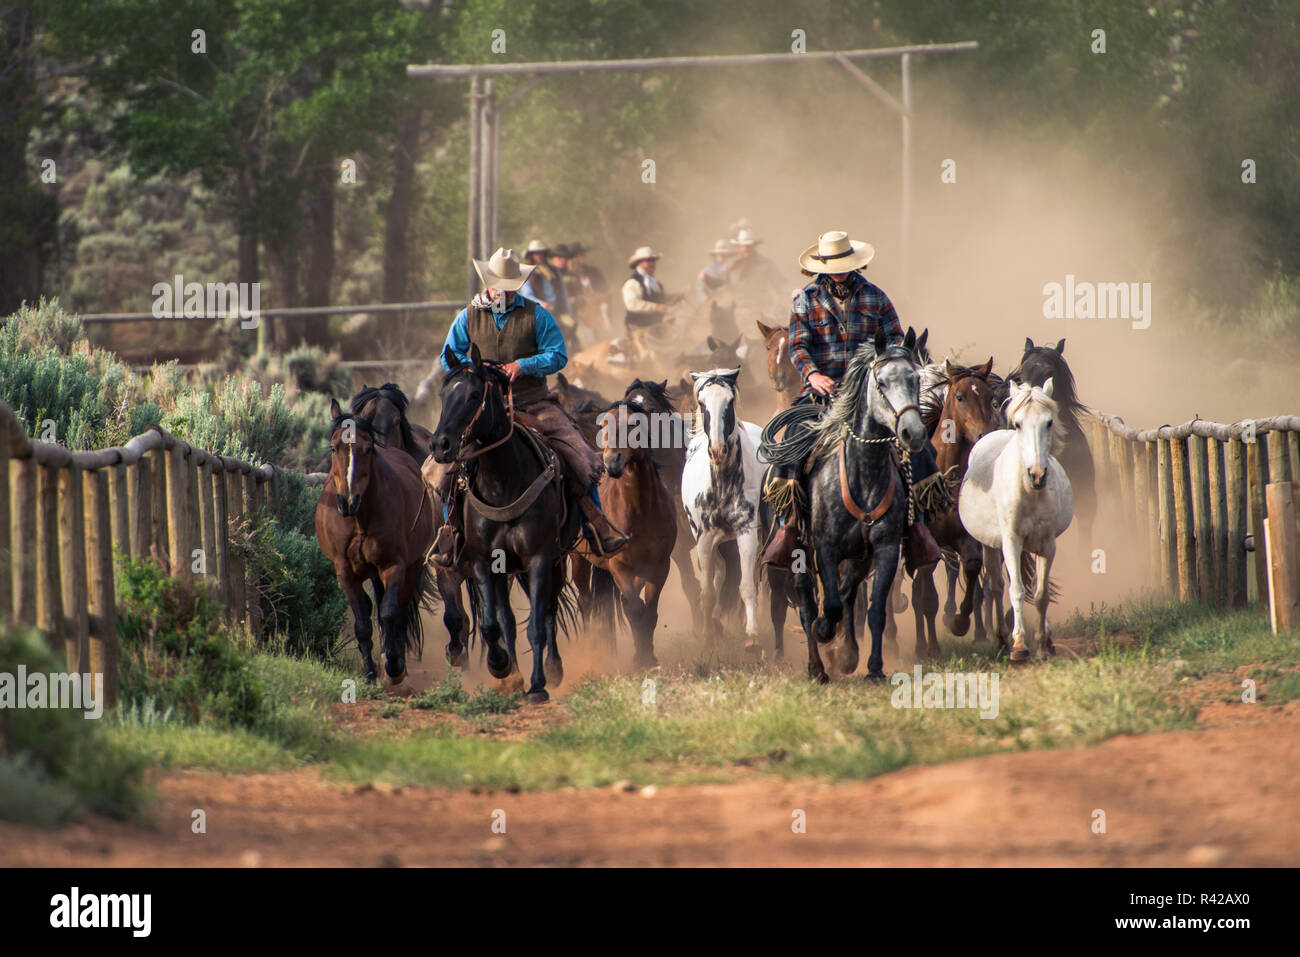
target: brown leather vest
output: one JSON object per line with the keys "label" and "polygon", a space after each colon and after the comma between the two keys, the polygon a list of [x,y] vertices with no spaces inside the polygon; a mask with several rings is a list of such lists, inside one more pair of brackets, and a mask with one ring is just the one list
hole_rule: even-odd
{"label": "brown leather vest", "polygon": [[[467,311],[467,330],[471,343],[477,345],[483,358],[499,363],[505,363],[534,356],[539,352],[534,323],[535,303],[516,294],[514,305],[503,327],[498,329],[490,311],[476,309],[471,305]],[[513,383],[514,402],[517,408],[525,407],[546,397],[548,389],[545,377],[521,374]]]}

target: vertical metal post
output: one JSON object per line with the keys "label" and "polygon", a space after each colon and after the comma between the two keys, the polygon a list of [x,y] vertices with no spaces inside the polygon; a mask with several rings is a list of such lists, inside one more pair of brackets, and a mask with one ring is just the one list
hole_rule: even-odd
{"label": "vertical metal post", "polygon": [[481,186],[479,241],[479,258],[487,258],[495,249],[491,227],[492,210],[495,205],[495,194],[492,173],[494,158],[494,146],[493,129],[495,125],[495,101],[494,80],[486,79],[481,126],[481,150],[480,154],[481,168],[480,178]]}
{"label": "vertical metal post", "polygon": [[500,195],[499,188],[500,156],[500,135],[502,112],[493,101],[491,134],[492,138],[492,161],[490,170],[492,189],[492,201],[490,217],[490,247],[493,251],[501,245],[499,234],[499,207]]}
{"label": "vertical metal post", "polygon": [[479,256],[480,243],[479,239],[481,191],[481,145],[482,107],[479,74],[474,74],[471,79],[469,98],[470,103],[468,136],[469,146],[468,218],[467,239],[467,300],[473,297],[477,289],[476,273],[472,260]]}
{"label": "vertical metal post", "polygon": [[911,54],[905,53],[900,56],[901,63],[902,119],[902,192],[900,242],[902,283],[904,290],[909,289],[909,272],[911,232],[912,183],[911,170],[911,138],[912,96],[910,68]]}

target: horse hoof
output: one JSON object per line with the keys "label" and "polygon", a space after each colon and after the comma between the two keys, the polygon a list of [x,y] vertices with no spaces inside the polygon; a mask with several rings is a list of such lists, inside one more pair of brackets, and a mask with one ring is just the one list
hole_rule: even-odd
{"label": "horse hoof", "polygon": [[747,636],[744,643],[744,650],[747,654],[756,655],[761,653],[761,648],[757,636]]}
{"label": "horse hoof", "polygon": [[499,679],[505,678],[510,672],[511,668],[511,662],[508,654],[503,650],[498,653],[499,657],[494,655],[490,650],[487,656],[487,667],[489,672],[492,677]]}
{"label": "horse hoof", "polygon": [[968,615],[964,616],[958,615],[952,619],[951,624],[948,625],[949,631],[956,637],[963,637],[969,631],[971,623],[971,616]]}
{"label": "horse hoof", "polygon": [[1030,651],[1026,648],[1013,648],[1010,655],[1011,661],[1021,662],[1029,660],[1030,656]]}
{"label": "horse hoof", "polygon": [[818,684],[825,685],[829,684],[830,679],[824,670],[816,671],[810,668],[809,671],[809,678]]}
{"label": "horse hoof", "polygon": [[539,705],[547,703],[550,697],[547,691],[542,690],[528,692],[524,697],[525,703],[532,705]]}
{"label": "horse hoof", "polygon": [[813,629],[816,640],[820,643],[826,643],[832,640],[834,633],[834,628],[825,617],[818,617],[814,623]]}
{"label": "horse hoof", "polygon": [[1050,639],[1047,639],[1043,645],[1043,649],[1046,654],[1055,657],[1056,655],[1056,650],[1054,645]]}
{"label": "horse hoof", "polygon": [[557,656],[548,658],[544,661],[544,670],[548,684],[558,686],[563,682],[564,672],[561,659]]}
{"label": "horse hoof", "polygon": [[886,679],[886,677],[882,671],[869,671],[864,677],[864,681],[874,684],[883,683]]}
{"label": "horse hoof", "polygon": [[659,667],[659,662],[653,653],[645,655],[638,654],[634,659],[634,668],[638,670],[650,670]]}
{"label": "horse hoof", "polygon": [[852,675],[857,669],[859,662],[859,653],[857,648],[853,646],[848,646],[843,652],[839,664],[839,669],[842,675]]}
{"label": "horse hoof", "polygon": [[463,669],[467,667],[468,663],[468,651],[466,647],[462,645],[458,650],[453,650],[453,646],[449,644],[446,648],[445,654],[448,666]]}

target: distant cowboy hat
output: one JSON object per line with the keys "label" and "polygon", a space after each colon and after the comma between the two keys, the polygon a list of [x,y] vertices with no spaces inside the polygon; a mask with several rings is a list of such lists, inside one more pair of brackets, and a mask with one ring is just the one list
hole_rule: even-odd
{"label": "distant cowboy hat", "polygon": [[730,242],[724,239],[720,239],[715,242],[713,246],[708,252],[712,255],[731,255],[734,251]]}
{"label": "distant cowboy hat", "polygon": [[500,248],[486,261],[473,259],[474,266],[485,287],[507,291],[518,290],[528,279],[535,266],[522,266],[513,251]]}
{"label": "distant cowboy hat", "polygon": [[874,257],[874,247],[867,243],[850,239],[845,231],[830,231],[819,236],[818,242],[807,248],[799,257],[799,264],[806,271],[817,274],[824,273],[835,274],[852,272],[867,266]]}
{"label": "distant cowboy hat", "polygon": [[580,242],[574,242],[569,244],[568,245],[568,252],[570,257],[575,257],[583,254],[589,251],[589,248]]}
{"label": "distant cowboy hat", "polygon": [[570,258],[573,254],[572,250],[568,245],[561,243],[551,248],[550,255],[554,257]]}
{"label": "distant cowboy hat", "polygon": [[639,247],[629,259],[628,266],[633,267],[639,262],[646,260],[655,260],[662,258],[660,254],[654,251],[649,245]]}
{"label": "distant cowboy hat", "polygon": [[546,253],[550,251],[550,246],[539,239],[531,239],[528,244],[525,251],[525,256],[534,253]]}
{"label": "distant cowboy hat", "polygon": [[756,246],[762,242],[750,228],[743,228],[738,231],[737,237],[732,241],[736,246]]}

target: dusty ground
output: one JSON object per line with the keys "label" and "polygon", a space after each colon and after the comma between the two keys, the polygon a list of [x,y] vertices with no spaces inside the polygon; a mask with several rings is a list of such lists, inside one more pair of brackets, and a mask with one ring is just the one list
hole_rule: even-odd
{"label": "dusty ground", "polygon": [[[523,793],[342,786],[327,782],[313,769],[265,775],[169,774],[160,779],[155,829],[95,819],[51,834],[0,823],[0,864],[93,866],[456,865],[863,865],[922,866],[1019,865],[1201,866],[1296,865],[1300,857],[1300,706],[1251,709],[1251,723],[1221,723],[1229,711],[1207,703],[1198,730],[1117,738],[1092,748],[996,755],[895,772],[867,782],[832,784],[746,775],[735,783],[663,788],[649,793],[611,789]],[[189,832],[193,808],[207,810],[207,834]],[[505,811],[507,834],[492,833],[493,813]],[[1090,829],[1096,809],[1106,811],[1106,834]],[[791,830],[795,810],[806,812],[806,834]]]}

